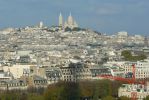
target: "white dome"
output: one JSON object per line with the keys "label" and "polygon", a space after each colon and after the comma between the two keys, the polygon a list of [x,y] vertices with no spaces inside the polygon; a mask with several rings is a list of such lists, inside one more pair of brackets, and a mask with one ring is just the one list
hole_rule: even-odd
{"label": "white dome", "polygon": [[68,24],[72,25],[73,23],[73,16],[72,18],[71,13],[68,18]]}

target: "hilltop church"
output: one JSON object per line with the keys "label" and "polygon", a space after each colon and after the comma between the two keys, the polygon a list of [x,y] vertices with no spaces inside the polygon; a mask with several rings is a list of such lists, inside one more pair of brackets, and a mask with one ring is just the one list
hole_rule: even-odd
{"label": "hilltop church", "polygon": [[64,28],[68,27],[69,28],[74,29],[72,28],[78,27],[78,25],[71,15],[71,12],[70,15],[69,14],[68,18],[64,23],[63,21],[63,17],[61,13],[60,12],[59,19],[59,26],[63,27]]}

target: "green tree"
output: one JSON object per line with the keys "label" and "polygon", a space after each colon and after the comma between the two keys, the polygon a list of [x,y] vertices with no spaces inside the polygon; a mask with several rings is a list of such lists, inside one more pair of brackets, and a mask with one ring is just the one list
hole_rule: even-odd
{"label": "green tree", "polygon": [[127,50],[123,50],[125,51],[122,51],[121,56],[123,56],[125,60],[128,60],[132,58],[131,52]]}
{"label": "green tree", "polygon": [[19,100],[19,95],[14,93],[9,93],[5,95],[4,100]]}
{"label": "green tree", "polygon": [[44,96],[43,95],[35,94],[28,94],[28,98],[26,99],[22,99],[22,98],[19,100],[45,100]]}
{"label": "green tree", "polygon": [[92,82],[90,81],[83,81],[79,83],[80,91],[81,97],[92,97],[94,93],[94,86]]}
{"label": "green tree", "polygon": [[118,90],[119,88],[122,84],[122,82],[118,81],[112,81],[111,86],[112,94],[111,95],[115,97],[119,96],[118,95]]}
{"label": "green tree", "polygon": [[28,95],[26,93],[22,93],[20,97],[20,100],[28,100]]}
{"label": "green tree", "polygon": [[142,54],[140,55],[139,56],[140,60],[146,59],[148,57],[146,55]]}
{"label": "green tree", "polygon": [[95,81],[94,84],[94,89],[93,96],[93,100],[99,100],[99,81]]}
{"label": "green tree", "polygon": [[76,27],[71,30],[73,31],[80,31],[82,29],[78,27]]}
{"label": "green tree", "polygon": [[112,94],[112,88],[111,81],[109,80],[103,80],[99,82],[99,97],[103,98],[104,97]]}
{"label": "green tree", "polygon": [[49,86],[45,92],[44,95],[45,100],[60,100],[60,95],[63,88],[62,84],[58,85],[60,84],[51,84],[53,85],[49,85]]}
{"label": "green tree", "polygon": [[125,96],[121,96],[118,100],[129,100],[131,99]]}
{"label": "green tree", "polygon": [[142,100],[149,100],[149,94],[147,97]]}
{"label": "green tree", "polygon": [[146,55],[142,54],[140,54],[136,56],[132,56],[131,51],[125,50],[123,52],[122,50],[121,56],[125,57],[124,58],[124,60],[129,61],[134,61],[143,60],[147,58]]}
{"label": "green tree", "polygon": [[72,82],[66,82],[64,85],[64,87],[61,93],[61,100],[79,100],[80,98],[80,92],[78,83]]}
{"label": "green tree", "polygon": [[72,29],[68,27],[66,27],[65,30],[65,32],[72,31]]}
{"label": "green tree", "polygon": [[117,100],[111,96],[107,96],[102,99],[103,100]]}

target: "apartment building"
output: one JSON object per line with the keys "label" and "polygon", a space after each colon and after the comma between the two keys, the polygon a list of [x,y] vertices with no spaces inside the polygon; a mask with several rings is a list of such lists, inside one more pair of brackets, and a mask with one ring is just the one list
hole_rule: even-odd
{"label": "apartment building", "polygon": [[142,99],[149,95],[149,88],[144,86],[145,85],[142,85],[138,84],[140,85],[130,84],[124,84],[119,88],[118,93],[118,97],[125,96],[131,98],[134,96],[134,98],[136,98],[138,100],[144,100]]}
{"label": "apartment building", "polygon": [[86,80],[91,79],[91,73],[88,67],[81,63],[70,63],[68,66],[64,67],[62,67],[60,68],[62,73],[62,80],[67,81],[73,81],[74,82],[80,80]]}
{"label": "apartment building", "polygon": [[125,71],[123,72],[126,74],[133,71],[133,68],[132,66],[134,63],[135,67],[135,78],[138,79],[142,79],[149,78],[149,61],[147,60],[143,60],[145,61],[130,62],[125,63],[123,67],[124,67]]}

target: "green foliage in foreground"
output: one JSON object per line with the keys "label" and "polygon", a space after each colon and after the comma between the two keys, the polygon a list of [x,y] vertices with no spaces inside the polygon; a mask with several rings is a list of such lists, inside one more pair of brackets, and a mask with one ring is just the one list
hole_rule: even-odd
{"label": "green foliage in foreground", "polygon": [[103,100],[117,100],[111,96],[107,96],[102,99]]}
{"label": "green foliage in foreground", "polygon": [[35,94],[27,94],[15,93],[11,93],[5,94],[7,93],[1,93],[0,96],[0,100],[44,100],[44,96],[43,95]]}
{"label": "green foliage in foreground", "polygon": [[[103,100],[115,100],[114,97],[117,97],[118,89],[121,85],[122,83],[115,81],[103,80],[100,80],[96,81],[81,81],[76,83],[74,82],[61,82],[54,84],[49,85],[43,92],[39,91],[43,89],[30,89],[29,91],[19,91],[13,92],[9,91],[8,93],[6,92],[0,93],[0,100],[82,100],[85,98],[90,98],[90,100],[98,100],[99,98]],[[122,100],[124,99],[119,99]],[[38,90],[36,91],[34,90]]]}
{"label": "green foliage in foreground", "polygon": [[131,99],[125,96],[121,96],[118,100],[129,100]]}
{"label": "green foliage in foreground", "polygon": [[149,100],[149,96],[147,96],[147,97],[142,100]]}

